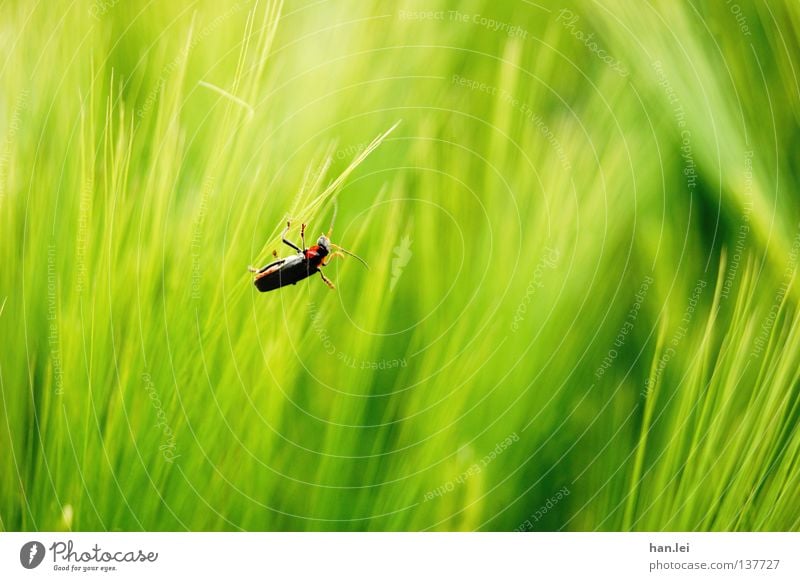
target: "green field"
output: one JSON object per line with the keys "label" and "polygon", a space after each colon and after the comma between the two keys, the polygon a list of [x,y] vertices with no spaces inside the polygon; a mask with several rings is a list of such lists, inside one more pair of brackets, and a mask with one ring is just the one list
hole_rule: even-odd
{"label": "green field", "polygon": [[[795,279],[800,251],[800,4],[793,0],[607,2],[449,1],[175,1],[115,0],[35,2],[0,0],[0,448],[0,530],[279,530],[758,530],[800,530],[800,290]],[[295,244],[307,222],[309,243],[328,230],[336,207],[333,241],[365,258],[369,270],[347,256],[329,264],[333,292],[317,277],[268,294],[257,293],[247,268],[292,252],[279,238],[288,219]]]}

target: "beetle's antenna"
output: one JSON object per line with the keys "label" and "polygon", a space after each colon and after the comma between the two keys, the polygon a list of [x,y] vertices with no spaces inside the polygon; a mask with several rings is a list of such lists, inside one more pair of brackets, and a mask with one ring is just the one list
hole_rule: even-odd
{"label": "beetle's antenna", "polygon": [[334,199],[334,210],[329,230],[327,236],[330,239],[333,229],[338,209],[338,197]]}
{"label": "beetle's antenna", "polygon": [[331,246],[344,253],[357,259],[358,260],[369,270],[369,266],[366,261],[361,258],[355,254],[345,249],[338,245],[331,243]]}

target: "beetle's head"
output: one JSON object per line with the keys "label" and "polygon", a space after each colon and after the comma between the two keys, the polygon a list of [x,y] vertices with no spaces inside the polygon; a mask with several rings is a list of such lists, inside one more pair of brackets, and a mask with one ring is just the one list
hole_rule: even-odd
{"label": "beetle's head", "polygon": [[331,244],[329,238],[322,234],[317,241],[317,245],[321,252],[319,253],[323,256],[329,255],[331,248]]}

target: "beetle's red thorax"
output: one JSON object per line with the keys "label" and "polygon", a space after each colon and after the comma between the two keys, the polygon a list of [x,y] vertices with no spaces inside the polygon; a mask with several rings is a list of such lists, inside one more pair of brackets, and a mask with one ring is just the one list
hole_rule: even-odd
{"label": "beetle's red thorax", "polygon": [[319,266],[324,258],[324,255],[319,252],[319,245],[313,245],[305,251],[305,256],[311,265],[315,266]]}

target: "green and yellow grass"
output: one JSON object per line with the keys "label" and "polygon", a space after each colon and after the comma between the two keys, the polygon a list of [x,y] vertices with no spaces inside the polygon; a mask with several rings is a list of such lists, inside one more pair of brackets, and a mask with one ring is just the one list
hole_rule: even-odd
{"label": "green and yellow grass", "polygon": [[[0,227],[4,242],[0,251],[0,529],[24,530],[798,530],[800,473],[800,315],[796,274],[799,244],[798,158],[800,11],[796,2],[679,2],[543,5],[526,2],[341,2],[82,1],[0,3]],[[258,295],[246,267],[269,261],[285,222],[309,224],[309,241],[329,227],[335,200],[339,209],[332,240],[366,258],[370,271],[347,257],[330,264],[335,293],[315,278],[279,292]]]}

